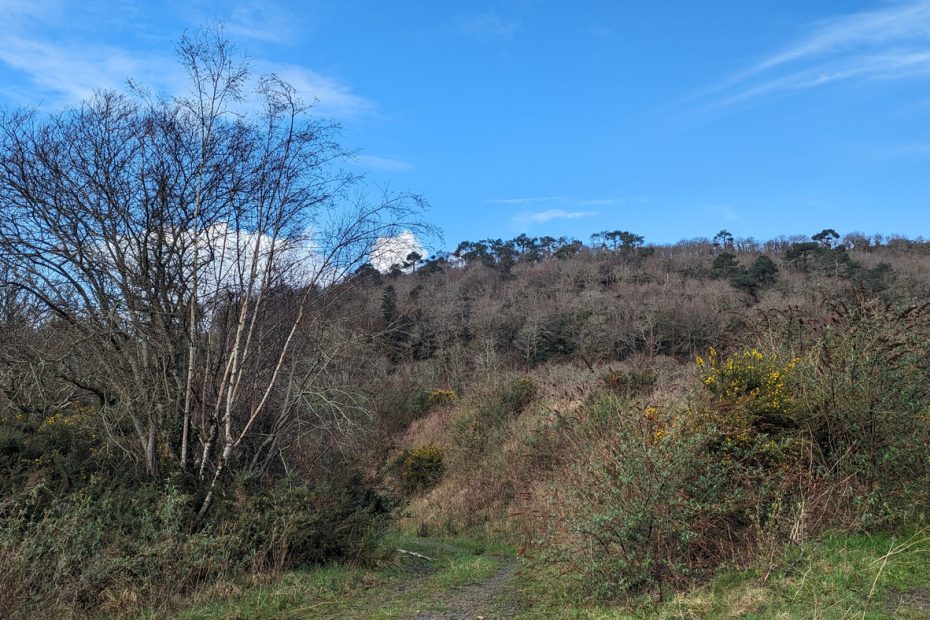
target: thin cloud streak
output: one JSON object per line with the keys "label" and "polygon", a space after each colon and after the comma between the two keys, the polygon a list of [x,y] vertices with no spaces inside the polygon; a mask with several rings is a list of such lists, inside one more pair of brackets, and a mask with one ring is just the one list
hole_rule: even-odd
{"label": "thin cloud streak", "polygon": [[354,159],[357,164],[366,168],[387,172],[409,172],[415,169],[414,164],[400,159],[370,155],[357,155]]}
{"label": "thin cloud streak", "polygon": [[893,43],[909,40],[922,41],[925,45],[930,32],[930,3],[920,1],[893,6],[885,10],[859,13],[826,21],[808,38],[795,45],[769,58],[747,71],[743,77],[747,77],[798,60],[821,55],[835,51],[842,51],[860,45],[869,45]]}
{"label": "thin cloud streak", "polygon": [[774,53],[745,69],[684,99],[681,103],[703,102],[696,112],[717,111],[768,96],[812,89],[843,81],[872,81],[901,80],[930,75],[930,0],[893,4],[886,9],[851,14],[812,24],[807,35],[794,44]]}
{"label": "thin cloud streak", "polygon": [[232,36],[247,38],[270,43],[280,43],[289,41],[293,38],[294,24],[293,18],[268,3],[251,0],[238,5],[234,8],[225,24],[225,30]]}
{"label": "thin cloud streak", "polygon": [[489,204],[518,205],[524,205],[557,202],[565,202],[571,200],[570,198],[558,196],[545,196],[541,197],[529,197],[507,198],[499,198],[486,200],[485,202]]}
{"label": "thin cloud streak", "polygon": [[562,209],[549,209],[544,211],[534,212],[527,212],[519,214],[513,218],[513,222],[521,224],[538,224],[560,219],[566,219],[571,220],[594,216],[598,213],[594,211],[570,211]]}
{"label": "thin cloud streak", "polygon": [[314,104],[315,112],[324,116],[329,116],[343,120],[350,120],[374,114],[378,106],[371,100],[353,92],[349,85],[336,79],[319,73],[300,65],[276,63],[261,60],[257,60],[253,63],[257,73],[273,73],[291,85],[300,97],[309,103]]}
{"label": "thin cloud streak", "polygon": [[620,199],[583,199],[575,201],[576,206],[606,206],[626,203],[628,200]]}
{"label": "thin cloud streak", "polygon": [[561,206],[573,207],[590,206],[606,206],[627,203],[626,199],[606,198],[597,198],[591,199],[579,198],[568,196],[541,196],[537,197],[523,197],[487,199],[485,203],[490,204],[511,205],[515,206],[541,204],[557,204]]}

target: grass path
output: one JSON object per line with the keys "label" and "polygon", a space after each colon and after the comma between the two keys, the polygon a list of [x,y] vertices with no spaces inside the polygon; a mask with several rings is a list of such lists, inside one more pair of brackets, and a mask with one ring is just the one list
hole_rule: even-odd
{"label": "grass path", "polygon": [[514,592],[510,587],[510,583],[519,566],[518,560],[509,556],[498,555],[492,556],[497,565],[496,570],[491,576],[469,584],[451,588],[441,592],[428,593],[429,603],[423,604],[414,616],[418,620],[466,620],[480,617],[489,618],[510,618],[519,612],[519,606],[514,600]]}
{"label": "grass path", "polygon": [[753,620],[821,618],[825,620],[930,619],[930,529],[895,534],[837,534],[786,551],[774,564],[739,570],[723,570],[712,580],[657,604],[648,596],[615,606],[584,605],[579,601],[558,596],[558,585],[524,570],[512,549],[486,546],[466,539],[428,539],[402,536],[391,542],[391,549],[398,547],[431,557],[429,561],[399,553],[381,568],[333,566],[292,572],[270,585],[241,586],[202,593],[201,604],[190,607],[179,616],[188,619],[229,619],[278,618],[446,620],[507,619],[621,620],[649,618],[692,620],[745,618]]}
{"label": "grass path", "polygon": [[513,618],[520,613],[519,593],[511,584],[521,565],[510,549],[500,548],[486,549],[481,544],[465,540],[402,538],[397,546],[433,558],[429,560],[401,554],[387,566],[375,569],[351,567],[328,567],[314,570],[289,573],[279,583],[209,596],[209,603],[183,611],[180,617],[189,619],[290,618],[460,620]]}

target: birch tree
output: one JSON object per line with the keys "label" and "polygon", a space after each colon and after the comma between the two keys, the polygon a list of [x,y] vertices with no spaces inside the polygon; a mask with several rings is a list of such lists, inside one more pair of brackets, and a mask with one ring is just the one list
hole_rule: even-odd
{"label": "birch tree", "polygon": [[99,401],[98,414],[116,442],[156,481],[168,470],[181,472],[202,490],[202,516],[230,474],[270,461],[295,429],[320,428],[304,418],[347,424],[346,412],[359,404],[353,395],[333,398],[334,365],[347,343],[331,337],[339,316],[333,303],[352,281],[348,276],[365,263],[378,240],[415,228],[422,201],[414,195],[387,195],[371,201],[357,194],[360,179],[339,167],[349,153],[336,142],[337,125],[315,117],[290,85],[272,74],[253,79],[248,64],[215,27],[182,38],[177,50],[192,87],[185,97],[159,97],[134,84],[125,92],[101,92],[79,106],[51,116],[20,109],[0,112],[0,264],[7,288],[43,307],[46,319],[66,325],[77,347],[57,362],[75,393],[93,393]]}

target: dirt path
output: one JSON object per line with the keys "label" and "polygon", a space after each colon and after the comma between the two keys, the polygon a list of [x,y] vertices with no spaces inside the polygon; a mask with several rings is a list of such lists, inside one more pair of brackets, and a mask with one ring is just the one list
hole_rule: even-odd
{"label": "dirt path", "polygon": [[517,578],[521,562],[511,551],[500,548],[488,552],[484,544],[465,539],[408,538],[403,541],[397,564],[383,569],[381,575],[372,575],[370,585],[354,586],[324,600],[301,602],[303,606],[287,610],[295,618],[371,620],[507,620],[517,617],[524,608],[524,597]]}
{"label": "dirt path", "polygon": [[488,620],[495,620],[511,618],[519,612],[519,607],[512,594],[510,583],[519,566],[518,560],[512,557],[495,555],[494,558],[498,565],[497,571],[489,578],[477,583],[453,588],[448,591],[434,594],[433,600],[418,611],[409,617],[416,620],[474,620],[480,618]]}

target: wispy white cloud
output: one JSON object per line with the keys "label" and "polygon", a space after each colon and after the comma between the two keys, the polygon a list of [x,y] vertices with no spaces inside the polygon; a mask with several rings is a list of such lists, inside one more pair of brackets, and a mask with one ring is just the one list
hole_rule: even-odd
{"label": "wispy white cloud", "polygon": [[[580,198],[569,196],[528,196],[526,197],[498,198],[486,200],[486,204],[495,204],[504,206],[521,207],[525,208],[511,217],[510,222],[517,226],[527,226],[549,222],[555,220],[573,220],[595,216],[599,212],[583,208],[598,206],[602,207],[626,203],[627,199],[607,198]],[[550,208],[531,210],[535,206],[539,207],[546,206]]]}
{"label": "wispy white cloud", "polygon": [[597,198],[598,199],[579,199],[574,201],[574,204],[578,206],[607,206],[621,204],[629,202],[625,199]]}
{"label": "wispy white cloud", "polygon": [[5,65],[20,77],[5,84],[4,94],[7,101],[52,108],[74,103],[91,95],[95,90],[123,85],[129,75],[159,87],[182,73],[165,62],[166,58],[99,42],[101,37],[86,36],[87,28],[96,27],[105,31],[115,22],[130,22],[126,17],[133,9],[122,6],[101,6],[90,1],[81,3],[65,0],[38,2],[26,0],[0,0],[0,65]]}
{"label": "wispy white cloud", "polygon": [[503,19],[495,10],[491,10],[478,14],[460,16],[456,21],[457,28],[460,33],[479,41],[496,40],[511,40],[520,27],[520,22],[516,20]]}
{"label": "wispy white cloud", "polygon": [[374,113],[378,107],[373,101],[354,92],[349,84],[332,77],[324,75],[301,65],[277,63],[261,60],[256,60],[253,65],[258,73],[273,73],[293,86],[299,96],[309,103],[314,103],[316,113],[344,120],[359,118]]}
{"label": "wispy white cloud", "polygon": [[[22,77],[22,84],[6,85],[6,99],[17,99],[22,103],[41,102],[44,107],[53,108],[76,103],[90,96],[97,90],[123,86],[129,77],[159,92],[172,96],[185,92],[187,75],[176,59],[170,38],[156,37],[157,47],[152,48],[153,38],[141,32],[130,44],[101,43],[111,38],[106,31],[114,22],[131,21],[119,11],[135,11],[136,7],[111,7],[110,3],[78,2],[74,0],[50,0],[46,2],[28,2],[24,0],[0,0],[0,61]],[[309,103],[316,103],[315,113],[343,120],[350,120],[374,113],[377,107],[373,101],[355,92],[346,82],[298,64],[276,63],[258,58],[252,64],[255,73],[275,73],[293,86],[301,97]],[[252,0],[235,4],[226,17],[225,32],[234,42],[249,39],[277,42],[290,33],[286,14]]]}
{"label": "wispy white cloud", "polygon": [[355,162],[361,166],[369,169],[387,172],[409,172],[414,170],[415,166],[411,163],[400,159],[394,158],[371,155],[360,155],[355,157]]}
{"label": "wispy white cloud", "polygon": [[233,8],[224,23],[226,31],[232,36],[273,43],[279,43],[289,41],[293,37],[295,20],[274,4],[255,0],[248,0]]}
{"label": "wispy white cloud", "polygon": [[703,110],[718,110],[768,96],[806,90],[844,81],[886,81],[930,76],[930,0],[914,0],[887,5],[881,9],[845,15],[811,24],[797,41],[775,52],[746,68],[689,97],[687,101],[700,103]]}
{"label": "wispy white cloud", "polygon": [[559,196],[544,196],[540,197],[528,197],[506,198],[498,198],[486,200],[485,202],[491,204],[514,205],[525,205],[556,202],[563,202],[571,200],[571,198]]}
{"label": "wispy white cloud", "polygon": [[5,32],[0,34],[0,61],[24,76],[37,92],[33,93],[22,93],[21,97],[33,101],[44,97],[44,103],[54,106],[76,102],[89,97],[97,90],[122,86],[130,76],[161,90],[176,92],[183,80],[183,72],[171,58],[138,53],[114,46],[52,41],[26,37]]}
{"label": "wispy white cloud", "polygon": [[569,196],[530,196],[527,197],[497,198],[485,200],[486,204],[494,204],[518,206],[525,206],[543,204],[551,204],[563,207],[606,206],[622,204],[628,202],[628,199],[616,198],[581,198]]}
{"label": "wispy white cloud", "polygon": [[882,10],[857,13],[819,22],[808,36],[795,44],[765,59],[743,73],[743,78],[793,62],[836,52],[855,51],[864,46],[881,46],[913,42],[925,47],[930,36],[930,3],[922,0],[896,3]]}
{"label": "wispy white cloud", "polygon": [[562,219],[573,220],[597,215],[596,211],[571,211],[563,209],[548,209],[543,211],[531,212],[523,212],[518,214],[512,218],[515,223],[526,224],[536,224],[545,223],[553,220]]}

